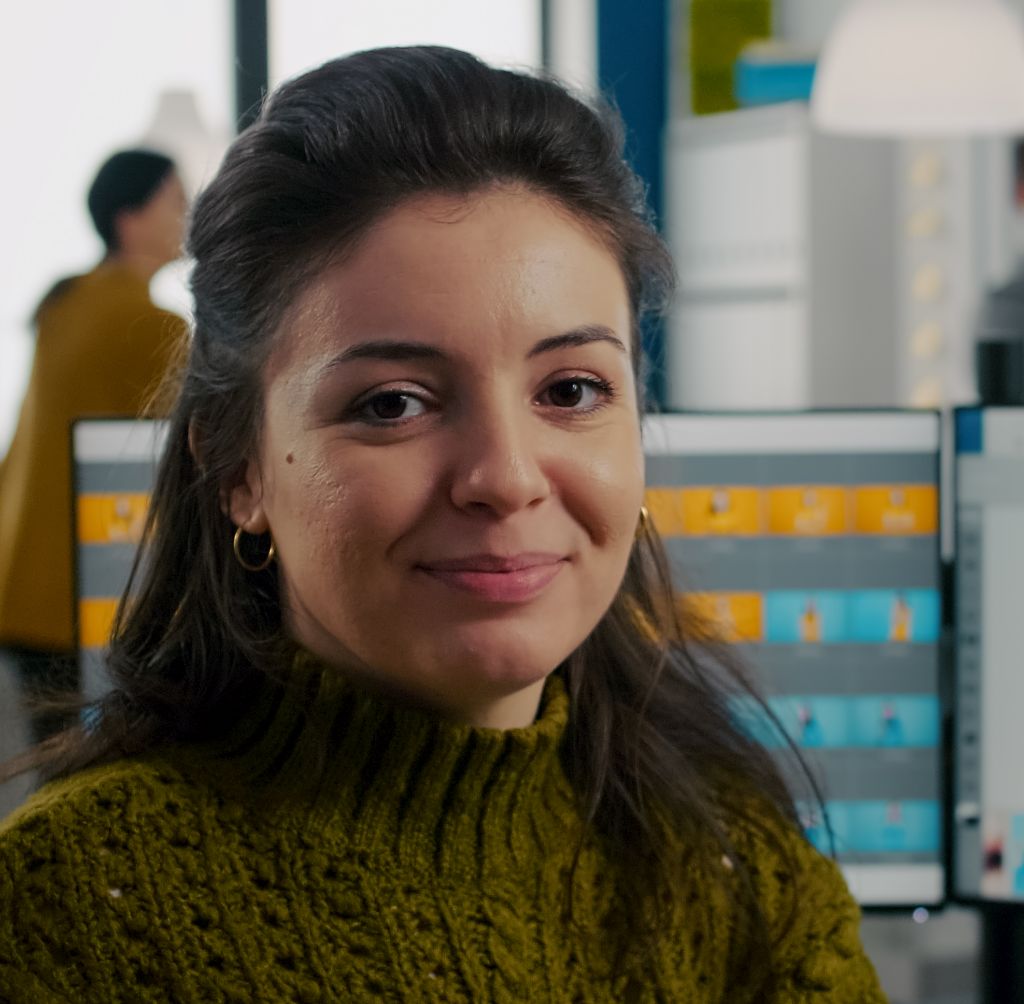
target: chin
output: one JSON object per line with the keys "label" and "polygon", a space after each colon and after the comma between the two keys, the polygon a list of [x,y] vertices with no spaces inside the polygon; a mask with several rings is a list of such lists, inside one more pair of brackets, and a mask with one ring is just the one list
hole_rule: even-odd
{"label": "chin", "polygon": [[544,680],[559,666],[566,656],[552,655],[553,649],[534,645],[520,646],[496,646],[488,650],[481,647],[461,651],[454,645],[440,653],[432,676],[442,687],[448,684],[462,692],[472,691],[493,696],[508,696]]}

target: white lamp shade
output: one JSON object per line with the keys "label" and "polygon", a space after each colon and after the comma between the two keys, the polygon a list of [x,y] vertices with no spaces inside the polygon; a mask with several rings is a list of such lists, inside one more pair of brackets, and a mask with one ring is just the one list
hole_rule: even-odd
{"label": "white lamp shade", "polygon": [[203,120],[195,93],[189,90],[168,89],[159,93],[153,116],[141,143],[166,153],[176,161],[179,174],[188,192],[194,195],[214,174],[229,144],[228,138],[212,132]]}
{"label": "white lamp shade", "polygon": [[829,132],[881,136],[926,136],[1024,133],[1024,30],[1018,18],[998,0],[853,0],[828,38],[816,74],[812,97],[812,118],[818,128]]}

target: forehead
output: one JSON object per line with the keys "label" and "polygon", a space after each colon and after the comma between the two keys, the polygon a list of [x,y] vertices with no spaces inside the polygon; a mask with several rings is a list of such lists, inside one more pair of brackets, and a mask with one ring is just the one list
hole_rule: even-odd
{"label": "forehead", "polygon": [[409,200],[380,219],[345,260],[328,267],[305,289],[281,326],[271,365],[276,369],[296,355],[330,351],[342,344],[365,337],[413,337],[459,348],[542,337],[585,324],[601,324],[616,331],[627,342],[631,325],[628,292],[618,261],[594,231],[552,200],[522,189],[498,188],[464,196],[429,194]]}

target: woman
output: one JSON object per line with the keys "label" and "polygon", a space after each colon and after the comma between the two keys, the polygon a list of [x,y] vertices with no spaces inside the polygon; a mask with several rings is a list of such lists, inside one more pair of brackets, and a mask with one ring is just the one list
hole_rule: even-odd
{"label": "woman", "polygon": [[[181,319],[153,304],[148,287],[155,273],[181,254],[186,196],[173,161],[156,151],[133,149],[113,153],[98,170],[87,195],[88,210],[105,249],[102,260],[86,274],[61,280],[48,292],[36,312],[37,343],[32,371],[14,437],[0,473],[0,652],[17,666],[25,691],[32,696],[57,686],[72,689],[77,678],[73,615],[71,509],[70,427],[75,418],[137,416],[165,375],[184,332]],[[34,723],[37,740],[67,724],[54,716],[41,716]]]}
{"label": "woman", "polygon": [[117,689],[88,716],[92,728],[37,755],[59,779],[8,822],[0,838],[0,983],[12,1000],[293,1000],[870,1002],[884,999],[857,940],[857,911],[836,868],[806,844],[772,759],[734,726],[729,702],[743,680],[690,641],[678,619],[660,548],[642,508],[638,322],[670,287],[671,265],[647,218],[615,124],[548,81],[489,68],[451,49],[377,50],[334,61],[283,86],[232,149],[192,218],[196,330],[156,488],[134,600],[121,610],[109,658]]}

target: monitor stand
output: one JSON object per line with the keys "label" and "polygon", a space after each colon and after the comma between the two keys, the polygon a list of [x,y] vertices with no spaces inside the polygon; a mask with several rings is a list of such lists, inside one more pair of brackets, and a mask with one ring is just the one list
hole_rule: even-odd
{"label": "monitor stand", "polygon": [[980,985],[981,989],[980,1004],[1024,1004],[1024,905],[1018,904],[987,903],[980,906],[982,930]]}

